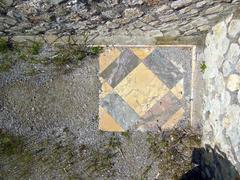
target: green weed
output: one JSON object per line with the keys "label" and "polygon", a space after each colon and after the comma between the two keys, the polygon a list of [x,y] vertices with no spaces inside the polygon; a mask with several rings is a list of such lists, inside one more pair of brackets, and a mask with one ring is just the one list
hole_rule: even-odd
{"label": "green weed", "polygon": [[42,49],[43,45],[43,44],[39,42],[35,42],[35,40],[32,44],[31,49],[31,54],[34,55],[38,55],[39,54],[41,49]]}
{"label": "green weed", "polygon": [[90,50],[90,54],[94,55],[98,55],[99,54],[103,51],[103,47],[97,46],[93,46],[95,47],[91,47]]}
{"label": "green weed", "polygon": [[0,71],[1,73],[4,72],[8,71],[12,66],[12,64],[8,62],[3,62],[5,63],[0,63]]}
{"label": "green weed", "polygon": [[0,53],[6,53],[8,50],[8,44],[6,39],[4,39],[0,38]]}
{"label": "green weed", "polygon": [[125,131],[121,133],[121,135],[128,139],[129,141],[131,137],[131,135],[129,131]]}
{"label": "green weed", "polygon": [[113,150],[117,149],[115,148],[120,148],[122,143],[121,143],[120,139],[116,136],[112,135],[114,136],[111,136],[109,141],[108,148],[112,149]]}
{"label": "green weed", "polygon": [[200,65],[200,69],[203,74],[207,68],[207,66],[204,60]]}
{"label": "green weed", "polygon": [[24,74],[28,76],[33,76],[39,74],[39,70],[35,69],[37,68],[31,67],[27,69],[26,69]]}
{"label": "green weed", "polygon": [[114,170],[113,172],[112,168],[114,164],[113,165],[112,158],[116,155],[110,151],[106,151],[102,152],[98,151],[92,151],[91,156],[90,154],[90,159],[86,162],[86,166],[85,167],[86,171],[90,176],[90,177],[94,174],[103,175],[101,174],[109,173],[111,170],[111,175],[115,174],[114,173]]}

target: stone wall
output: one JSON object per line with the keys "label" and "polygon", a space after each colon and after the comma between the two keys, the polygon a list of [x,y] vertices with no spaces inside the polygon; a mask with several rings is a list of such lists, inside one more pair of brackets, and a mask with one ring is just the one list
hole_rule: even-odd
{"label": "stone wall", "polygon": [[204,54],[207,67],[203,77],[205,82],[204,101],[204,109],[203,140],[203,144],[209,144],[213,147],[218,146],[223,151],[239,171],[240,169],[240,93],[240,22],[239,13],[228,17],[223,21],[215,25],[207,35],[206,40]]}
{"label": "stone wall", "polygon": [[19,0],[15,1],[9,0],[2,0],[0,4],[0,35],[6,35],[10,34],[21,35],[29,35],[52,34],[56,35],[69,34],[74,34],[81,35],[88,32],[90,37],[120,35],[127,36],[151,36],[155,37],[168,36],[190,36],[200,35],[208,31],[217,21],[231,12],[239,6],[240,0],[179,0],[175,1],[169,0],[85,0],[35,0],[27,1]]}
{"label": "stone wall", "polygon": [[[13,35],[37,37],[46,36],[50,42],[62,35],[69,35],[83,36],[87,31],[90,39],[99,38],[98,43],[107,42],[106,44],[152,44],[157,42],[146,41],[146,38],[200,36],[207,34],[203,59],[197,59],[206,61],[206,69],[204,75],[205,86],[204,95],[203,134],[203,145],[208,144],[213,147],[218,146],[236,167],[240,172],[240,93],[239,89],[240,83],[240,20],[236,15],[228,16],[240,6],[240,0],[179,0],[175,1],[169,0],[87,0],[33,0],[29,1],[17,0],[0,0],[0,35]],[[33,84],[23,79],[19,74],[18,66],[11,72],[12,76],[1,77],[1,84],[21,83],[15,86],[6,87],[0,92],[10,99],[3,101],[11,107],[0,108],[2,114],[0,118],[2,128],[26,136],[32,135],[32,139],[39,139],[37,134],[43,130],[49,131],[54,127],[71,127],[70,130],[76,134],[77,140],[89,142],[97,144],[102,141],[98,133],[89,131],[90,127],[96,128],[97,124],[94,120],[97,116],[97,109],[96,105],[98,92],[97,67],[96,60],[83,62],[87,64],[73,74],[61,76],[53,86],[52,79],[46,75],[38,77],[33,83],[40,82],[47,79],[48,85],[35,89],[25,88]],[[67,91],[70,98],[72,90],[76,97],[74,102],[78,105],[76,110],[69,108],[72,102],[66,101],[67,97],[57,96],[55,90]],[[146,157],[145,148],[143,153],[136,155],[136,162],[141,166],[142,162],[137,157]],[[46,100],[48,94],[56,96],[50,106]],[[57,112],[55,117],[51,119],[47,116],[54,112],[51,108]],[[138,144],[144,144],[136,142],[134,152],[139,152]],[[196,44],[195,40],[190,37],[189,44]],[[45,99],[38,96],[39,92],[46,95]],[[42,105],[45,110],[41,111],[37,107]],[[21,108],[25,111],[21,114],[17,110]],[[137,134],[140,142],[143,138]],[[81,104],[76,100],[81,99]],[[129,152],[134,148],[129,147]],[[127,41],[122,37],[128,37]],[[38,120],[43,118],[42,123]],[[129,158],[133,154],[129,153]],[[64,112],[69,110],[68,114]],[[23,81],[26,85],[22,85]]]}

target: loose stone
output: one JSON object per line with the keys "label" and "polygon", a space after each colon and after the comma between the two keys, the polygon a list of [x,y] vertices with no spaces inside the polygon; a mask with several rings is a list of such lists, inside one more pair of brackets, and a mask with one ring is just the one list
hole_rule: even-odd
{"label": "loose stone", "polygon": [[124,13],[124,17],[127,18],[132,19],[137,17],[141,17],[144,13],[137,8],[128,8],[130,9],[125,9]]}
{"label": "loose stone", "polygon": [[196,2],[196,7],[199,8],[205,5],[206,3],[206,1],[201,1],[197,3]]}
{"label": "loose stone", "polygon": [[236,35],[240,32],[240,20],[232,20],[230,23],[228,31],[229,36],[233,38],[237,36]]}
{"label": "loose stone", "polygon": [[223,73],[224,77],[227,77],[232,71],[232,69],[230,63],[227,61],[226,60],[223,64]]}
{"label": "loose stone", "polygon": [[240,48],[238,44],[235,43],[231,44],[231,45],[228,51],[226,58],[231,64],[236,64],[239,59],[240,53]]}
{"label": "loose stone", "polygon": [[174,1],[171,5],[172,8],[175,9],[181,8],[186,6],[192,3],[192,0],[177,0],[179,1]]}
{"label": "loose stone", "polygon": [[232,90],[232,92],[240,89],[240,76],[236,74],[233,74],[229,76],[228,79],[227,83],[227,87],[231,92]]}
{"label": "loose stone", "polygon": [[142,5],[143,4],[143,0],[123,0],[123,4],[124,3],[131,6],[138,5]]}

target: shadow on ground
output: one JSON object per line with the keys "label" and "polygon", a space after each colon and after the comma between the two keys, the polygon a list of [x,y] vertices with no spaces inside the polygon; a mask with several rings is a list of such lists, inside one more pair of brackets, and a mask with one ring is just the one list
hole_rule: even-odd
{"label": "shadow on ground", "polygon": [[221,180],[239,180],[240,176],[238,172],[237,172],[235,168],[227,158],[225,154],[226,153],[221,152],[218,147],[213,148],[208,145],[207,144],[205,148],[196,148],[193,150],[192,157],[192,163],[196,165],[196,166],[181,177],[181,180],[210,180],[214,179]]}

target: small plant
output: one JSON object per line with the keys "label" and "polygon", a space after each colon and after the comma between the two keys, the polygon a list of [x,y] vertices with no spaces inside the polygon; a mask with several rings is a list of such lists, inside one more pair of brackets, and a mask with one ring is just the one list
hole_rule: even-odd
{"label": "small plant", "polygon": [[147,142],[148,142],[150,146],[149,151],[150,149],[150,153],[154,154],[152,155],[160,153],[164,148],[168,146],[168,142],[166,140],[162,139],[159,136],[161,135],[157,134],[148,133],[147,138]]}
{"label": "small plant", "polygon": [[116,155],[110,151],[98,152],[100,151],[93,151],[91,155],[89,160],[87,161],[85,169],[89,176],[92,176],[93,174],[102,175],[110,172],[112,176],[114,174],[114,170],[113,172],[112,168],[114,164],[113,165],[112,158]]}
{"label": "small plant", "polygon": [[207,67],[207,66],[204,60],[200,65],[201,72],[204,73]]}
{"label": "small plant", "polygon": [[81,46],[67,45],[68,46],[59,47],[59,49],[56,54],[53,58],[52,61],[55,65],[60,66],[61,66],[72,63],[72,64],[76,64],[82,60],[86,57],[86,53]]}
{"label": "small plant", "polygon": [[96,55],[100,54],[103,50],[103,47],[97,46],[92,47],[90,48],[90,52],[92,55]]}
{"label": "small plant", "polygon": [[12,66],[11,63],[3,63],[1,64],[0,62],[0,72],[4,72],[8,71],[11,67]]}
{"label": "small plant", "polygon": [[38,70],[33,67],[31,67],[25,70],[25,75],[29,76],[33,76],[38,74],[40,72]]}
{"label": "small plant", "polygon": [[3,54],[0,60],[0,73],[3,72],[5,72],[9,70],[15,63],[15,62],[12,56],[10,55],[12,54],[6,53],[4,54]]}
{"label": "small plant", "polygon": [[109,141],[108,148],[112,149],[113,150],[117,148],[120,148],[122,143],[121,143],[120,139],[116,136],[111,136],[110,140]]}
{"label": "small plant", "polygon": [[129,141],[131,137],[131,135],[129,131],[125,131],[121,133],[121,135],[128,139]]}
{"label": "small plant", "polygon": [[6,53],[8,50],[8,43],[6,39],[2,39],[1,37],[0,42],[0,52],[2,53]]}
{"label": "small plant", "polygon": [[31,54],[34,55],[38,55],[39,54],[42,47],[43,46],[42,43],[38,42],[35,42],[35,40],[32,44],[31,49]]}
{"label": "small plant", "polygon": [[150,170],[151,170],[152,166],[151,165],[147,165],[144,170],[144,171],[141,176],[141,180],[147,179],[147,175]]}

